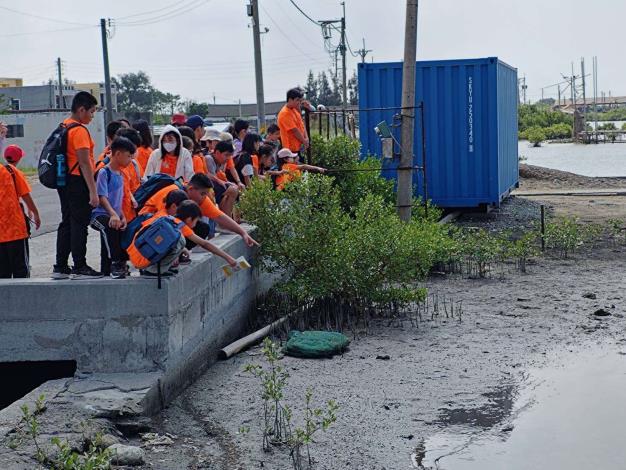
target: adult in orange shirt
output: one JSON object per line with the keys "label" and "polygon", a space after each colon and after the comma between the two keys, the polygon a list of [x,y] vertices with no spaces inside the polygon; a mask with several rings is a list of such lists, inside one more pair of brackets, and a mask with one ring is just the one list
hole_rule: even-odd
{"label": "adult in orange shirt", "polygon": [[152,144],[153,146],[153,136],[148,123],[146,120],[141,119],[134,122],[132,126],[134,129],[138,131],[141,137],[141,144],[138,148],[136,159],[140,166],[142,178],[144,173],[150,156],[153,151]]}
{"label": "adult in orange shirt", "polygon": [[[199,173],[194,175],[184,189],[191,200],[197,203],[201,210],[203,219],[196,226],[195,231],[201,238],[205,238],[211,233],[210,221],[229,231],[240,235],[248,246],[254,246],[258,244],[245,230],[230,217],[222,212],[212,201],[208,195],[212,187],[211,182],[206,174]],[[180,188],[173,184],[162,189],[148,199],[139,213],[142,214],[154,214],[165,209],[165,199],[170,192]]]}
{"label": "adult in orange shirt", "polygon": [[30,276],[29,265],[29,225],[19,199],[24,201],[30,213],[30,217],[34,222],[37,229],[40,225],[39,213],[30,194],[31,189],[23,173],[15,167],[24,155],[22,149],[15,145],[8,145],[3,155],[8,164],[0,166],[0,278],[26,278]]}
{"label": "adult in orange shirt", "polygon": [[[81,124],[69,130],[67,134],[66,166],[67,170],[66,185],[57,189],[60,200],[62,219],[57,232],[56,263],[53,268],[52,279],[67,279],[71,274],[72,279],[80,279],[101,277],[101,273],[97,272],[87,265],[86,260],[87,238],[92,208],[97,207],[99,203],[94,176],[95,161],[94,156],[94,143],[86,126],[92,121],[96,109],[97,99],[87,92],[78,92],[73,98],[70,117],[63,121],[64,126],[74,123]],[[68,260],[71,253],[74,265],[71,271],[68,265]]]}
{"label": "adult in orange shirt", "polygon": [[301,89],[297,88],[293,88],[287,91],[287,101],[278,114],[277,119],[277,123],[280,130],[280,139],[283,147],[288,149],[295,153],[305,150],[309,145],[309,140],[301,113],[301,106],[311,107],[308,101],[304,100],[304,95]]}
{"label": "adult in orange shirt", "polygon": [[278,168],[283,173],[276,177],[276,189],[280,191],[283,190],[286,184],[300,178],[302,171],[313,171],[323,173],[327,172],[325,168],[304,164],[298,164],[297,161],[298,155],[286,148],[282,148],[277,154],[279,161]]}

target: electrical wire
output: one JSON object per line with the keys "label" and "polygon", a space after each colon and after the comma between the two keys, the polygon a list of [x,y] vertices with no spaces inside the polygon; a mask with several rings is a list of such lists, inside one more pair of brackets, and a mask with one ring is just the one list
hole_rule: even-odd
{"label": "electrical wire", "polygon": [[306,18],[310,21],[318,26],[321,26],[321,22],[315,20],[307,14],[296,4],[294,0],[290,0],[290,3]]}
{"label": "electrical wire", "polygon": [[169,12],[151,18],[147,18],[129,22],[121,21],[117,24],[121,26],[131,27],[136,26],[142,26],[155,24],[164,21],[183,15],[207,3],[212,0],[194,0],[190,3],[182,6],[176,9],[170,10]]}
{"label": "electrical wire", "polygon": [[56,23],[60,23],[72,25],[92,26],[85,23],[74,22],[47,17],[30,13],[28,13],[17,10],[4,6],[0,6],[0,10],[1,9],[17,14],[38,19],[39,19]]}
{"label": "electrical wire", "polygon": [[290,36],[286,34],[265,8],[261,4],[261,8],[275,26],[279,32],[293,47],[305,56],[315,62],[319,62],[317,60],[313,59],[311,55],[310,55],[304,51],[292,40]]}
{"label": "electrical wire", "polygon": [[99,25],[95,25],[91,26],[83,26],[72,28],[57,29],[38,31],[26,32],[16,33],[0,34],[0,37],[12,37],[34,35],[38,35],[50,33],[63,32],[83,30],[93,28],[99,28]]}
{"label": "electrical wire", "polygon": [[189,0],[181,0],[173,5],[169,4],[167,6],[157,9],[145,12],[138,13],[117,18],[118,20],[122,20],[130,18],[133,18],[141,16],[147,16],[169,9],[173,7],[176,7],[184,3]]}

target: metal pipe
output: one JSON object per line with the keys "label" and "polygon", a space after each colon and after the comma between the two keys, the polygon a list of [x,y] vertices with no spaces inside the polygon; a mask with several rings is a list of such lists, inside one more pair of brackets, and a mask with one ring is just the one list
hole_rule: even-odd
{"label": "metal pipe", "polygon": [[542,252],[545,251],[545,207],[543,204],[540,206],[541,212],[541,248]]}
{"label": "metal pipe", "polygon": [[311,144],[310,136],[311,138],[310,119],[310,114],[308,109],[305,109],[305,127],[309,141],[309,145],[306,150],[306,152],[307,164],[311,164],[311,151],[312,153]]}
{"label": "metal pipe", "polygon": [[420,104],[421,123],[422,143],[422,160],[424,195],[425,204],[424,208],[426,218],[428,215],[428,196],[427,173],[427,164],[426,143],[425,120],[425,114],[424,103],[423,100]]}

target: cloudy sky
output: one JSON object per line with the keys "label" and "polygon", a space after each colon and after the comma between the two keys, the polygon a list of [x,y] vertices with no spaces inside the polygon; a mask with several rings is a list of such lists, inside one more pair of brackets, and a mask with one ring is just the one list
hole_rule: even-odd
{"label": "cloudy sky", "polygon": [[[252,34],[246,14],[246,0],[97,0],[69,1],[31,0],[24,2],[0,0],[0,76],[22,76],[28,84],[39,84],[53,76],[56,57],[62,57],[65,77],[77,81],[99,81],[103,80],[99,17],[113,18],[115,26],[109,44],[112,75],[144,69],[159,89],[179,94],[188,99],[226,103],[255,101],[255,91]],[[623,42],[620,37],[626,12],[626,1],[608,0],[420,0],[418,36],[418,59],[444,59],[495,56],[518,68],[519,74],[527,77],[529,99],[541,98],[541,88],[562,81],[561,73],[570,74],[572,60],[579,75],[580,57],[586,57],[587,72],[591,74],[591,57],[597,54],[599,65],[598,89],[617,95],[626,95],[626,63],[623,59]],[[325,49],[320,29],[299,13],[289,0],[260,0],[261,25],[270,29],[262,38],[266,101],[281,100],[287,88],[305,82],[307,72],[328,69],[333,63]],[[353,51],[361,48],[363,37],[374,61],[396,61],[402,58],[405,0],[346,0],[347,32]],[[313,19],[336,19],[342,14],[339,0],[294,0]],[[555,87],[544,90],[547,97],[557,95]],[[350,57],[349,68],[353,69],[358,59]],[[335,33],[332,39],[336,44],[339,35]]]}

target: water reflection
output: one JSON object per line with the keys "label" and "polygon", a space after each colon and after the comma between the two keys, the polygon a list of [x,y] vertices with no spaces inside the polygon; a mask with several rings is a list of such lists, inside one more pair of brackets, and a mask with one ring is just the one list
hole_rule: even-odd
{"label": "water reflection", "polygon": [[501,413],[491,409],[471,409],[464,412],[444,413],[443,418],[452,416],[448,430],[425,439],[422,455],[417,448],[412,457],[413,468],[449,470],[521,470],[540,469],[563,470],[584,469],[621,470],[626,468],[626,447],[622,444],[626,428],[626,407],[624,403],[624,391],[626,387],[626,358],[618,348],[605,345],[596,345],[575,353],[567,351],[557,355],[551,366],[530,370],[526,383],[511,403],[504,397],[513,397],[513,391],[500,394],[491,403],[500,403]]}

